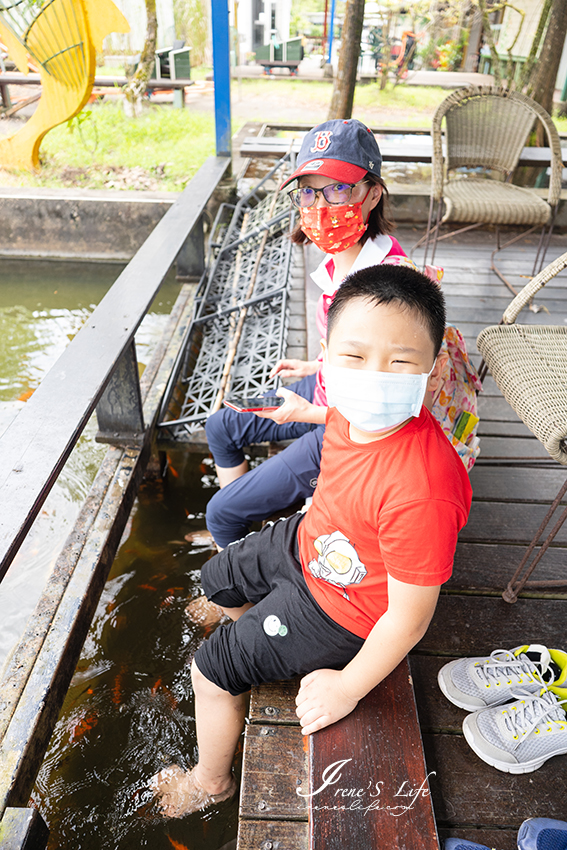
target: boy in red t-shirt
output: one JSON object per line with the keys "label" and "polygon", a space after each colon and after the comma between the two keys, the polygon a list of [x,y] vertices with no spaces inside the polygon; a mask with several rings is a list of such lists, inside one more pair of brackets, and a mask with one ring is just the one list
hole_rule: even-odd
{"label": "boy in red t-shirt", "polygon": [[322,343],[329,406],[318,485],[309,511],[272,524],[229,546],[203,566],[202,585],[208,598],[222,607],[233,622],[219,627],[197,652],[192,665],[199,761],[188,773],[175,765],[165,769],[151,781],[165,815],[179,817],[230,797],[237,788],[230,769],[246,713],[247,693],[251,685],[303,675],[296,702],[303,735],[315,732],[353,711],[359,700],[388,675],[423,636],[433,615],[441,584],[450,577],[458,532],[467,523],[472,492],[464,466],[427,407],[439,381],[446,355],[439,354],[445,326],[444,299],[437,285],[420,273],[404,266],[378,265],[356,272],[342,284],[329,310],[327,343]]}

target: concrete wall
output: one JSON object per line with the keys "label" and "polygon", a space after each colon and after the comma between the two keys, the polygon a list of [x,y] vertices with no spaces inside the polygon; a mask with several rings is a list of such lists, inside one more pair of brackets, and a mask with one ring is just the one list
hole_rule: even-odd
{"label": "concrete wall", "polygon": [[70,258],[82,257],[91,259],[130,260],[177,197],[177,193],[161,193],[126,191],[94,191],[74,189],[64,190],[0,188],[0,256]]}

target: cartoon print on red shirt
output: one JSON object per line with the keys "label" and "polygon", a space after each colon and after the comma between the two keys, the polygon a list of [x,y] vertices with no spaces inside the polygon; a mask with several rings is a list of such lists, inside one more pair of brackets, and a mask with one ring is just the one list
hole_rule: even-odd
{"label": "cartoon print on red shirt", "polygon": [[349,585],[358,584],[363,580],[367,573],[366,567],[360,560],[354,546],[343,533],[337,530],[329,534],[320,535],[313,542],[314,547],[319,554],[318,560],[313,559],[309,562],[308,567],[313,576],[343,589],[343,597],[350,600],[345,588]]}

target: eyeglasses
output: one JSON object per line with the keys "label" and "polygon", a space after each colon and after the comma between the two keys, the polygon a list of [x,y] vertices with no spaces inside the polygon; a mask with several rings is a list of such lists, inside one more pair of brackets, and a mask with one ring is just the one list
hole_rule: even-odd
{"label": "eyeglasses", "polygon": [[316,203],[318,194],[322,194],[325,200],[331,205],[336,205],[347,204],[351,199],[353,189],[357,186],[362,185],[368,182],[366,179],[354,184],[342,183],[337,183],[329,184],[319,189],[306,186],[297,188],[292,190],[287,193],[292,203],[299,208],[306,208],[311,207]]}

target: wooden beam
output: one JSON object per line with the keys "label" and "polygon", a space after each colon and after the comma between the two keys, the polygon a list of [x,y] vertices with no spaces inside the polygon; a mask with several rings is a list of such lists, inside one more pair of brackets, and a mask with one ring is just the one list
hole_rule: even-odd
{"label": "wooden beam", "polygon": [[[432,140],[426,136],[418,141],[411,139],[379,139],[379,145],[382,156],[383,162],[417,162],[427,164],[432,162]],[[279,158],[285,155],[289,149],[290,143],[289,138],[257,137],[244,138],[239,154],[244,157],[270,157]],[[541,166],[550,165],[550,149],[545,147],[523,147],[518,166]],[[303,139],[297,138],[293,143],[292,152],[298,153]],[[562,147],[563,162],[567,165],[567,147]]]}
{"label": "wooden beam", "polygon": [[429,788],[429,774],[425,762],[408,660],[404,659],[397,668],[364,699],[350,715],[309,737],[310,773],[310,850],[344,850],[351,847],[357,850],[374,850],[379,847],[391,850],[440,850]]}

